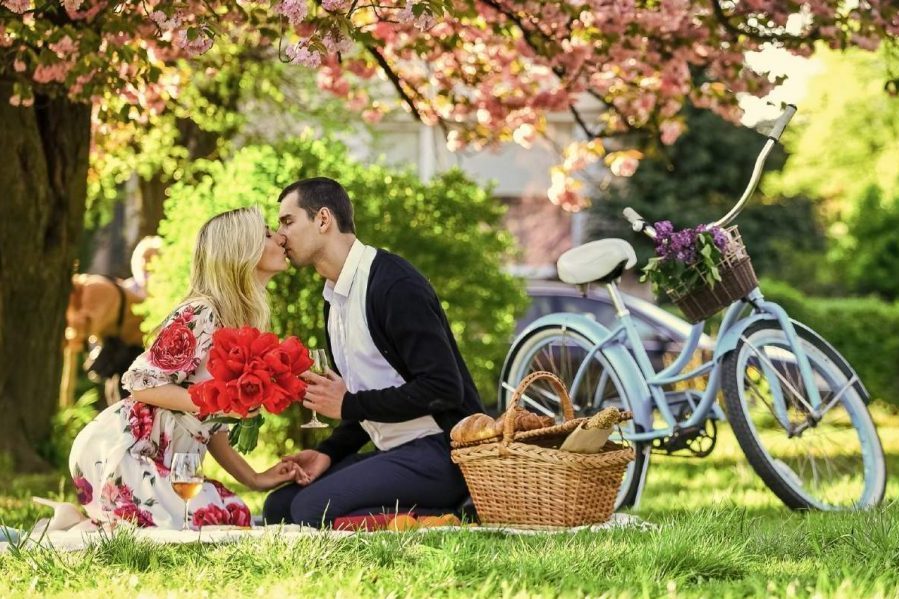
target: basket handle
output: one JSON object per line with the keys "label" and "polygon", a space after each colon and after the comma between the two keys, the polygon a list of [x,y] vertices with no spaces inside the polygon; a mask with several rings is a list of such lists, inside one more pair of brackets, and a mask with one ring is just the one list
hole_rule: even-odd
{"label": "basket handle", "polygon": [[511,443],[514,433],[514,418],[512,414],[515,409],[519,409],[519,403],[524,392],[530,385],[539,380],[548,380],[559,394],[564,420],[569,421],[574,418],[573,408],[569,394],[562,380],[553,373],[546,371],[538,371],[530,374],[521,381],[515,390],[505,413],[503,432],[503,443],[507,445]]}

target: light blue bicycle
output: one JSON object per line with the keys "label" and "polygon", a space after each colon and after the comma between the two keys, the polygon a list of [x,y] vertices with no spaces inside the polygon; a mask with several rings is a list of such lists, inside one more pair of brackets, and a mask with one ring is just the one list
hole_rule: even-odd
{"label": "light blue bicycle", "polygon": [[[677,358],[660,372],[655,372],[616,283],[623,272],[637,262],[632,246],[621,239],[603,239],[572,249],[559,258],[559,275],[565,282],[578,285],[605,284],[616,308],[616,323],[610,329],[584,314],[556,313],[539,318],[516,338],[504,363],[499,394],[499,408],[504,411],[515,387],[532,371],[547,370],[559,375],[568,387],[578,417],[611,406],[632,410],[634,418],[622,432],[638,451],[627,471],[617,499],[616,508],[638,505],[645,482],[652,451],[706,457],[715,446],[717,422],[726,416],[715,401],[721,390],[731,427],[751,466],[774,493],[790,508],[832,510],[864,508],[880,504],[885,491],[886,471],[882,447],[867,405],[870,396],[852,367],[825,339],[807,326],[792,319],[780,305],[766,300],[757,286],[727,308],[717,336],[712,358],[683,373],[694,357],[705,323],[696,323]],[[714,224],[722,227],[734,220],[757,187],[765,160],[795,111],[791,105],[776,123],[757,160],[749,185],[730,212]],[[533,411],[556,416],[560,413],[558,396],[551,387],[537,384],[529,387],[524,404]],[[655,238],[655,232],[633,209],[624,210],[634,230]],[[705,381],[684,390],[684,381]]]}

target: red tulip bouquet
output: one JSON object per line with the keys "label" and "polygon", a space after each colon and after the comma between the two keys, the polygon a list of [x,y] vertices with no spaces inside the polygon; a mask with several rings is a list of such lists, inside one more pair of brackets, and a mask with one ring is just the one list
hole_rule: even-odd
{"label": "red tulip bouquet", "polygon": [[227,414],[212,417],[215,421],[233,424],[229,434],[229,443],[242,453],[247,453],[255,448],[263,418],[259,411],[261,407],[273,414],[281,414],[292,402],[302,402],[307,386],[298,376],[310,368],[313,362],[307,348],[295,337],[291,336],[280,342],[274,333],[262,333],[256,328],[245,326],[238,328],[222,328],[214,332],[208,362],[208,369],[213,378],[191,386],[189,392],[192,400],[200,409],[199,417],[205,417],[214,414]]}

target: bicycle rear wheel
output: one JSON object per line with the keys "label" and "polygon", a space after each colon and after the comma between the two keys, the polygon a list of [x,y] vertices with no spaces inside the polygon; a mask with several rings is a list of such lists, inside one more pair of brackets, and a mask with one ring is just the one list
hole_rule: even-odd
{"label": "bicycle rear wheel", "polygon": [[[851,373],[841,355],[804,327],[797,327],[798,339],[810,363],[815,384],[821,399],[821,414],[816,418],[807,400],[808,391],[799,373],[797,360],[784,332],[776,321],[761,321],[752,325],[745,331],[734,350],[724,359],[722,384],[729,417],[735,436],[753,468],[774,493],[790,508],[832,510],[864,508],[879,504],[883,498],[886,477],[883,451],[874,423],[858,390],[850,381]],[[782,400],[777,402],[778,390]]]}
{"label": "bicycle rear wheel", "polygon": [[[563,327],[554,325],[535,330],[512,348],[502,380],[512,390],[533,371],[548,371],[558,375],[569,391],[576,418],[588,416],[610,406],[626,410],[632,409],[617,375],[599,352],[593,355],[577,388],[572,388],[575,376],[595,343],[588,335],[569,326]],[[538,413],[555,417],[560,422],[562,418],[560,400],[556,391],[547,381],[536,381],[528,389],[523,398],[524,407]],[[637,457],[629,464],[614,509],[631,506],[636,499],[645,457],[640,447],[635,447]],[[500,388],[498,409],[505,411],[512,396],[511,390]],[[626,437],[635,432],[635,423],[630,420],[622,424],[622,431]],[[620,441],[622,436],[615,431],[611,440]]]}

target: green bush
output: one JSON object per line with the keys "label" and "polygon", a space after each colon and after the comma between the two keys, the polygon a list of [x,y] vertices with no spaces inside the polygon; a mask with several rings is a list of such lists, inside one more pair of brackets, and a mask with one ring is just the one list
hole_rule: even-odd
{"label": "green bush", "polygon": [[899,364],[899,303],[890,303],[874,298],[822,298],[808,297],[785,283],[768,280],[763,280],[761,286],[766,298],[782,305],[793,318],[808,325],[819,333],[844,355],[856,370],[873,398],[895,405],[899,405],[899,374],[896,369]]}
{"label": "green bush", "polygon": [[[282,188],[297,179],[312,176],[329,176],[343,183],[354,203],[357,230],[362,241],[394,252],[408,259],[429,278],[440,297],[463,354],[484,400],[494,398],[499,370],[514,329],[515,318],[527,306],[522,283],[501,270],[513,247],[510,235],[501,228],[502,206],[456,169],[423,184],[412,171],[356,163],[348,157],[345,147],[331,139],[315,139],[309,134],[277,146],[261,145],[242,148],[227,162],[210,161],[199,164],[192,183],[183,183],[173,187],[159,231],[165,243],[159,259],[153,263],[152,298],[144,304],[148,315],[145,321],[150,330],[158,324],[186,291],[193,245],[200,225],[215,213],[243,206],[259,205],[272,226],[277,226],[277,197]],[[270,285],[273,331],[280,335],[296,334],[311,347],[323,345],[323,281],[312,269],[292,270],[273,279]]]}

